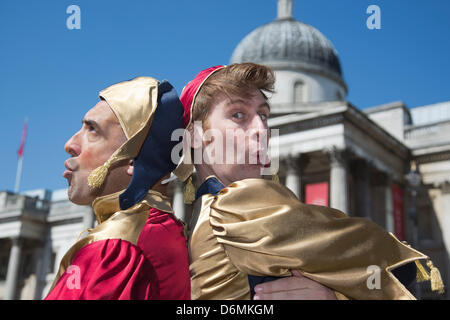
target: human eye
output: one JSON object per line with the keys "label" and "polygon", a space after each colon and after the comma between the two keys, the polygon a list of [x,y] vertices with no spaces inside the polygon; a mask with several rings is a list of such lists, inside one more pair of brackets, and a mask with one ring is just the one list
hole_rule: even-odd
{"label": "human eye", "polygon": [[91,124],[86,124],[86,129],[89,135],[92,136],[96,136],[97,134],[97,129]]}
{"label": "human eye", "polygon": [[234,113],[233,113],[232,117],[239,120],[244,118],[244,113],[242,112],[236,112]]}
{"label": "human eye", "polygon": [[97,127],[93,123],[89,121],[85,121],[83,124],[83,129],[86,133],[90,140],[91,139],[97,139],[99,135],[98,136],[98,131]]}
{"label": "human eye", "polygon": [[96,132],[97,130],[97,129],[93,122],[89,120],[83,120],[82,122],[84,129],[88,131],[89,132]]}

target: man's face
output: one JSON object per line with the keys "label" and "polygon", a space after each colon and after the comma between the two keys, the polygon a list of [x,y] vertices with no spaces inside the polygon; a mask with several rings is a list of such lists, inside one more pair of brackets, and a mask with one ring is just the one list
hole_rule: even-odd
{"label": "man's face", "polygon": [[[246,99],[236,96],[224,97],[218,100],[212,105],[208,116],[203,126],[203,136],[202,147],[203,153],[202,164],[196,166],[197,168],[202,167],[202,171],[206,171],[206,175],[215,175],[226,185],[234,181],[250,178],[261,178],[261,167],[268,163],[267,152],[267,145],[269,136],[267,122],[270,109],[265,98],[259,90],[253,89],[251,99]],[[194,154],[199,144],[194,136]],[[193,155],[195,164],[195,155]]]}
{"label": "man's face", "polygon": [[105,101],[100,101],[91,109],[86,114],[82,121],[82,128],[68,140],[65,145],[65,151],[72,156],[64,162],[67,170],[63,173],[63,177],[67,179],[69,184],[68,193],[69,200],[80,205],[90,205],[96,197],[119,191],[123,189],[128,185],[130,178],[127,172],[127,166],[115,166],[110,168],[109,173],[102,187],[98,189],[91,188],[88,184],[88,177],[91,171],[102,165],[126,140],[124,133],[117,118],[109,106]]}

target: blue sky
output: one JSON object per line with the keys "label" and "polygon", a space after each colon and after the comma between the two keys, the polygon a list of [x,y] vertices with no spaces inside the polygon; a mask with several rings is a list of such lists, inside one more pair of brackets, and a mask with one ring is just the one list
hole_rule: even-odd
{"label": "blue sky", "polygon": [[[100,90],[114,83],[141,75],[170,80],[178,91],[202,69],[216,64],[227,64],[234,49],[243,37],[259,26],[276,18],[276,0],[230,0],[224,1],[198,0],[194,1],[180,0],[165,1],[143,0],[114,1],[92,0],[54,0],[38,1],[0,0],[0,139],[2,147],[0,162],[0,190],[13,190],[17,165],[17,155],[24,118],[29,117],[28,134],[25,148],[21,191],[42,188],[52,190],[66,187],[66,181],[62,177],[63,163],[67,156],[63,149],[64,144],[79,128],[82,117],[97,101],[97,95]],[[340,0],[296,0],[294,6],[294,17],[316,27],[333,43],[339,54],[345,80],[349,88],[348,100],[361,109],[402,99],[409,108],[450,100],[450,0],[392,0],[388,1]],[[369,30],[366,26],[366,9],[373,3],[381,8],[381,30]],[[70,30],[66,28],[67,7],[74,4],[81,8],[81,30]]]}

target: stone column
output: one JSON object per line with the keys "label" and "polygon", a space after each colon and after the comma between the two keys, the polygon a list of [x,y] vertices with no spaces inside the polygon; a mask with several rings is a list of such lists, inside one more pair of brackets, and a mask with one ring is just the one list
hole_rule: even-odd
{"label": "stone column", "polygon": [[290,155],[283,161],[286,167],[286,178],[285,185],[301,200],[301,194],[302,188],[301,179],[303,171],[309,160],[309,159],[306,155],[292,156]]}
{"label": "stone column", "polygon": [[12,300],[16,299],[17,289],[17,285],[20,268],[22,251],[22,239],[17,237],[12,239],[12,244],[9,259],[7,273],[6,281],[5,300]]}
{"label": "stone column", "polygon": [[89,208],[88,210],[87,208],[83,215],[83,221],[84,229],[93,228],[94,226],[95,220],[95,216],[94,212],[92,208]]}
{"label": "stone column", "polygon": [[366,160],[361,159],[356,162],[356,171],[355,169],[356,177],[355,185],[356,193],[355,191],[356,201],[356,215],[359,217],[371,218],[370,187],[370,166]]}
{"label": "stone column", "polygon": [[36,270],[36,275],[37,279],[36,288],[34,294],[34,300],[39,300],[43,298],[43,291],[47,283],[47,271],[49,270],[52,256],[52,242],[51,235],[49,230],[47,230],[44,242],[43,248],[41,248],[37,251],[40,253],[40,260],[39,258]]}
{"label": "stone column", "polygon": [[349,196],[347,175],[348,169],[347,156],[347,152],[344,150],[339,150],[335,148],[327,151],[330,158],[330,207],[337,209],[347,214],[349,209]]}
{"label": "stone column", "polygon": [[172,204],[175,215],[179,220],[185,221],[186,217],[183,189],[183,184],[182,182],[178,180],[174,180],[173,183],[173,204]]}
{"label": "stone column", "polygon": [[[447,249],[448,257],[450,257],[450,208],[450,181],[445,181],[440,185],[441,195],[441,206],[439,206],[439,213],[441,220],[440,226],[442,231],[443,239],[446,249]],[[450,275],[448,278],[449,288],[450,286]]]}
{"label": "stone column", "polygon": [[395,228],[394,212],[393,197],[392,182],[392,178],[388,175],[386,176],[385,193],[385,215],[386,219],[385,223],[386,231],[390,232],[394,234]]}
{"label": "stone column", "polygon": [[286,187],[290,189],[298,198],[300,198],[301,182],[300,176],[299,167],[297,162],[298,158],[293,156],[288,156],[283,162],[285,163],[286,167],[286,179],[285,183]]}

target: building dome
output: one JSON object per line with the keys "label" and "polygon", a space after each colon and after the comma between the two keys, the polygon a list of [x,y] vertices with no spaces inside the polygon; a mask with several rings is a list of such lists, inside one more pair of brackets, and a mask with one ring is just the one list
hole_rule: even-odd
{"label": "building dome", "polygon": [[276,70],[297,70],[312,73],[317,73],[336,81],[346,88],[345,82],[343,80],[341,68],[337,52],[329,40],[318,30],[312,26],[296,20],[292,16],[292,1],[278,1],[278,18],[274,21],[264,25],[256,29],[249,34],[241,41],[232,54],[231,63],[253,62],[266,65]]}

